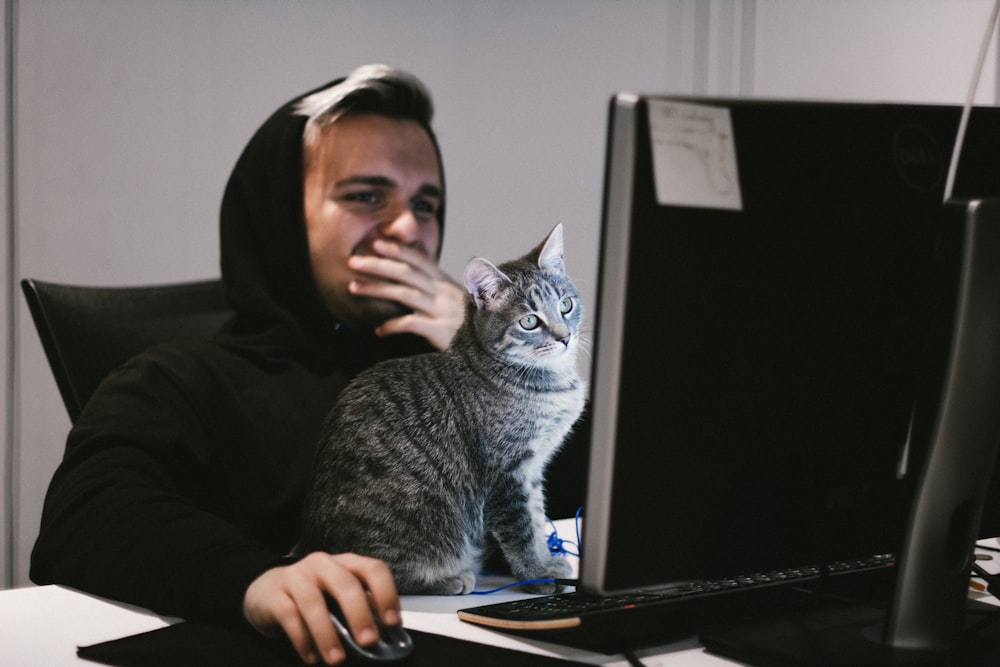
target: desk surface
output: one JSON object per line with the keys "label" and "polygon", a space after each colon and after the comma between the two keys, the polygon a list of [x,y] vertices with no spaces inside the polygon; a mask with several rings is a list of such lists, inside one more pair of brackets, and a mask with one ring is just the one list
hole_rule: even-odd
{"label": "desk surface", "polygon": [[[0,591],[0,664],[4,667],[61,667],[96,664],[76,657],[76,647],[108,641],[165,627],[181,620],[157,615],[147,610],[99,598],[59,586],[41,586]],[[522,639],[459,621],[455,613],[462,608],[526,597],[523,593],[505,591],[485,597],[453,596],[402,596],[404,626],[408,628],[511,649],[598,665],[626,667],[628,663],[622,656],[610,656],[544,642]],[[734,664],[704,651],[693,639],[638,653],[647,667],[668,666],[691,667]],[[992,572],[1000,570],[1000,556],[986,568]],[[972,595],[985,600],[986,596]]]}
{"label": "desk surface", "polygon": [[[41,586],[0,591],[0,667],[58,667],[96,664],[77,657],[76,648],[163,628],[182,619],[159,616],[147,610],[103,599],[60,586]],[[511,590],[505,590],[485,596],[402,596],[403,623],[407,628],[520,651],[598,665],[628,667],[623,656],[612,656],[530,639],[524,639],[460,621],[456,615],[459,609],[525,598],[527,594]],[[693,638],[685,642],[667,645],[653,652],[640,652],[647,667],[662,665],[689,667],[734,664],[706,653]],[[559,533],[569,535],[573,530],[573,519],[565,519],[554,522]],[[508,580],[479,581],[479,590],[487,590]],[[568,555],[576,571],[577,558]]]}
{"label": "desk surface", "polygon": [[[4,667],[58,667],[96,664],[76,657],[76,647],[94,644],[165,627],[180,619],[159,616],[147,610],[102,599],[59,586],[41,586],[0,591],[0,664]],[[532,640],[524,640],[467,624],[458,620],[455,612],[461,608],[476,605],[467,597],[403,596],[403,624],[409,628],[502,647],[599,665],[625,667],[627,663],[622,656],[609,656]],[[644,661],[650,666],[663,665],[695,666],[733,664],[706,653],[693,640],[666,646]],[[516,593],[501,593],[490,597],[491,602],[524,596]]]}
{"label": "desk surface", "polygon": [[[163,628],[182,619],[159,616],[148,610],[103,599],[60,586],[40,586],[0,591],[0,667],[58,667],[96,664],[77,657],[76,648]],[[530,639],[524,639],[460,621],[456,616],[459,609],[529,597],[525,593],[505,590],[485,596],[402,596],[403,623],[406,628],[515,650],[592,664],[627,667],[628,663],[623,656],[612,656]],[[706,653],[693,638],[685,642],[667,645],[652,653],[642,652],[644,662],[650,667],[661,665],[690,667],[734,664]],[[573,519],[555,521],[558,532],[568,535],[573,531]],[[503,580],[479,582],[479,590],[510,582]],[[576,570],[577,558],[568,556]]]}

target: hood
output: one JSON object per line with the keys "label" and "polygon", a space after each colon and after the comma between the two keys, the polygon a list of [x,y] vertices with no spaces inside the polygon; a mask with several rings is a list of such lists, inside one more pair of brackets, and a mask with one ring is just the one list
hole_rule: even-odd
{"label": "hood", "polygon": [[[227,297],[237,314],[229,333],[240,341],[299,356],[315,353],[318,346],[325,346],[339,328],[335,318],[325,309],[315,285],[310,266],[303,207],[303,154],[302,139],[306,118],[295,113],[296,104],[313,90],[289,101],[268,118],[252,137],[236,163],[226,187],[221,207],[220,228],[221,271]],[[440,152],[433,132],[427,127],[429,133],[440,161]],[[315,90],[320,90],[343,81],[338,79]]]}

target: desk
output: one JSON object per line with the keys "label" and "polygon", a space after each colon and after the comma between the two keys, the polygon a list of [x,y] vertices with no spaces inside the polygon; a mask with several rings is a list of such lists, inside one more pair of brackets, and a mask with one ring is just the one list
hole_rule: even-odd
{"label": "desk", "polygon": [[[163,628],[182,619],[163,617],[147,610],[100,598],[59,586],[41,586],[0,591],[0,667],[62,667],[98,664],[77,657],[76,648]],[[514,590],[505,590],[489,595],[467,596],[402,596],[403,623],[406,628],[500,647],[597,665],[627,667],[628,663],[622,656],[611,656],[536,640],[519,638],[460,621],[456,616],[459,609],[529,597]],[[648,667],[663,665],[690,667],[729,665],[733,663],[706,653],[693,638],[685,642],[664,646],[651,658],[649,652],[639,652]],[[559,534],[567,537],[574,532],[572,518],[554,522]],[[478,590],[487,590],[510,581],[486,578],[478,586]],[[576,572],[578,558],[568,556]]]}
{"label": "desk", "polygon": [[[97,664],[76,657],[76,648],[165,627],[181,619],[160,616],[143,609],[110,601],[59,586],[40,586],[0,591],[0,666],[5,667],[76,667]],[[611,667],[626,667],[627,663],[622,656],[610,656],[507,635],[459,621],[455,612],[461,608],[525,597],[521,592],[502,592],[486,597],[402,596],[404,626],[409,628],[512,649]],[[707,653],[692,640],[664,646],[652,652],[643,651],[638,654],[648,667],[693,667],[730,665],[734,663]],[[986,569],[997,571],[1000,567],[999,559]],[[976,598],[985,599],[989,596],[972,594]]]}
{"label": "desk", "polygon": [[[97,664],[76,657],[77,646],[94,644],[165,627],[181,619],[159,616],[147,610],[102,599],[60,586],[41,586],[0,591],[0,664],[4,667],[77,667]],[[477,605],[476,599],[467,597],[403,596],[403,624],[409,628],[534,653],[613,667],[626,667],[627,663],[621,656],[609,656],[532,640],[524,640],[467,624],[457,619],[456,612],[460,608]],[[649,667],[660,665],[691,667],[734,664],[704,652],[693,640],[665,647],[654,658],[644,659]],[[503,593],[490,597],[490,602],[524,596],[516,593]]]}

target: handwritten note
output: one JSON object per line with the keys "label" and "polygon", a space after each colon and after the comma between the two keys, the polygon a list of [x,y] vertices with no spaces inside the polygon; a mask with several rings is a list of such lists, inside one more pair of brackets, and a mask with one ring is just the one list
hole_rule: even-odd
{"label": "handwritten note", "polygon": [[721,209],[742,210],[742,202],[731,119],[728,108],[678,102],[669,100],[650,100],[648,108],[653,151],[654,173],[658,202],[662,205],[674,205]]}

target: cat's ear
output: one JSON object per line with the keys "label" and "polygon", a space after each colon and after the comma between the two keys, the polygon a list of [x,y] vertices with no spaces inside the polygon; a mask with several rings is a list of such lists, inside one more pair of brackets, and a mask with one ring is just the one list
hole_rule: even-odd
{"label": "cat's ear", "polygon": [[464,281],[466,288],[473,298],[477,308],[482,309],[500,293],[503,284],[511,282],[509,278],[488,260],[481,258],[474,258],[468,264],[464,273]]}
{"label": "cat's ear", "polygon": [[538,258],[538,267],[544,271],[555,273],[565,273],[562,224],[560,223],[554,227],[540,247]]}

